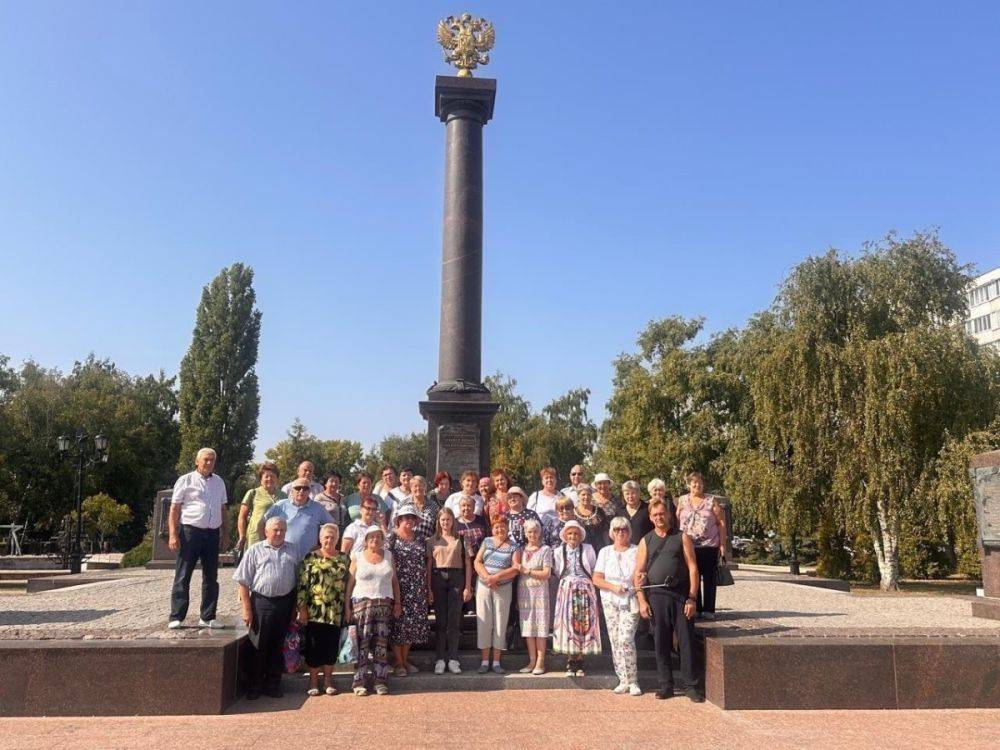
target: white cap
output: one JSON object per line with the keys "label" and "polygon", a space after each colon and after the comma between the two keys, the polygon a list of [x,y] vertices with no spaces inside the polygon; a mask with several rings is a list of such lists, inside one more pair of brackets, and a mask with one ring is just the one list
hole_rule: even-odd
{"label": "white cap", "polygon": [[601,472],[596,474],[593,480],[594,484],[605,481],[610,483],[612,481],[610,476],[607,473]]}

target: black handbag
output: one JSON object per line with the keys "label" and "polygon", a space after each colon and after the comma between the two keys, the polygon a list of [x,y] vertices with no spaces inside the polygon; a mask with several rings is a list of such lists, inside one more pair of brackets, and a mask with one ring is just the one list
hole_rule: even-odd
{"label": "black handbag", "polygon": [[729,586],[734,585],[735,582],[731,572],[725,563],[720,563],[717,567],[715,574],[715,580],[716,586]]}

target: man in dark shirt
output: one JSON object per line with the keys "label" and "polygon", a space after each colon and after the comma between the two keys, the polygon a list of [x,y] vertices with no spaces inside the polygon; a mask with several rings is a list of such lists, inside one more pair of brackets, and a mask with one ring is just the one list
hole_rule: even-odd
{"label": "man in dark shirt", "polygon": [[674,518],[663,501],[655,500],[649,504],[649,515],[654,527],[640,542],[638,548],[634,580],[642,618],[651,619],[660,687],[655,696],[658,700],[673,697],[673,676],[671,662],[672,637],[676,632],[684,693],[694,702],[704,702],[694,670],[694,637],[693,620],[697,612],[696,601],[698,581],[697,564],[692,539],[677,529]]}

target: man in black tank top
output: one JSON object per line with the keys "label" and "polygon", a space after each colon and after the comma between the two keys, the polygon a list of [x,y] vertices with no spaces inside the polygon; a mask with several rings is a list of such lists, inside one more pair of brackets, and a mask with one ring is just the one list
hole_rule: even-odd
{"label": "man in black tank top", "polygon": [[660,687],[655,694],[656,699],[672,698],[674,689],[671,656],[673,634],[677,633],[677,639],[684,693],[694,702],[704,702],[694,670],[694,635],[693,620],[697,612],[696,603],[698,572],[693,542],[676,528],[673,515],[661,500],[650,501],[648,512],[654,527],[639,543],[634,580],[642,618],[651,619]]}

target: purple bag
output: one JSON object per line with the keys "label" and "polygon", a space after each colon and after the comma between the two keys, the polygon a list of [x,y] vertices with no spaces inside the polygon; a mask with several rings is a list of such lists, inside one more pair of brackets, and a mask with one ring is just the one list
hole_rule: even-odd
{"label": "purple bag", "polygon": [[302,639],[300,632],[300,627],[294,619],[290,624],[285,636],[283,646],[283,652],[284,668],[286,673],[295,673],[300,670],[302,663],[301,649]]}

